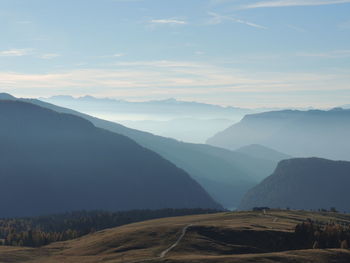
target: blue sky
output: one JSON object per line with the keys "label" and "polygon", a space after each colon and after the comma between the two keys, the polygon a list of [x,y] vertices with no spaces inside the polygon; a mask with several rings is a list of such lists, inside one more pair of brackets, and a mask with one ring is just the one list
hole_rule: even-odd
{"label": "blue sky", "polygon": [[171,97],[179,99],[245,107],[280,107],[297,106],[330,107],[350,103],[350,0],[162,0],[0,0],[0,90],[19,96],[36,97],[66,94],[77,96],[88,95],[134,100],[165,99]]}

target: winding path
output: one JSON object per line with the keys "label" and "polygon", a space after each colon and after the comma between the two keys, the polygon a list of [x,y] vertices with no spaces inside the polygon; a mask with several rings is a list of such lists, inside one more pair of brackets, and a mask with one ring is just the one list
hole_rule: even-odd
{"label": "winding path", "polygon": [[[179,244],[184,237],[189,227],[193,226],[193,224],[190,224],[186,226],[182,229],[182,232],[180,236],[176,241],[174,244],[173,244],[168,248],[162,252],[161,253],[159,256],[159,257],[147,259],[141,260],[131,261],[128,263],[142,263],[152,261],[158,259],[164,258],[167,254]],[[122,262],[124,262],[123,260]]]}
{"label": "winding path", "polygon": [[184,237],[189,227],[190,227],[194,224],[192,224],[185,226],[182,230],[182,232],[180,236],[174,244],[172,245],[167,249],[162,252],[159,257],[162,258],[164,258],[167,254],[168,253],[178,245]]}

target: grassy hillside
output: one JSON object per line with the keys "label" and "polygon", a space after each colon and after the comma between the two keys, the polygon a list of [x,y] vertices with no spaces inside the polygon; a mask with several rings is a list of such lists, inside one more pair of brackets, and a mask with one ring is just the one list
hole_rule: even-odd
{"label": "grassy hillside", "polygon": [[142,209],[144,210],[136,210],[113,212],[100,210],[88,211],[77,211],[65,213],[31,217],[0,218],[0,245],[9,246],[16,246],[39,247],[50,244],[54,242],[70,240],[105,229],[153,219],[179,216],[203,214],[217,213],[222,211],[209,209],[172,209],[150,210]]}
{"label": "grassy hillside", "polygon": [[[301,211],[277,211],[237,212],[231,212],[215,214],[190,216],[160,219],[142,222],[102,231],[70,241],[52,244],[48,246],[37,249],[5,247],[0,247],[0,262],[56,263],[61,262],[69,263],[82,262],[91,263],[104,262],[108,263],[123,262],[180,262],[185,263],[206,262],[289,262],[298,263],[311,262],[315,263],[338,262],[350,262],[350,251],[342,249],[298,249],[298,243],[288,243],[293,237],[294,230],[297,224],[310,220],[323,224],[331,222],[346,225],[350,225],[350,215],[331,213],[316,213]],[[295,250],[288,250],[289,246]]]}

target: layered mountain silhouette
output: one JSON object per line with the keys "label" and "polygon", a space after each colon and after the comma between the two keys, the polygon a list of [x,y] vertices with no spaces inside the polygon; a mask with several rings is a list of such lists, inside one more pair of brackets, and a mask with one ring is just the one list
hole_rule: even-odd
{"label": "layered mountain silhouette", "polygon": [[18,101],[0,100],[0,174],[1,180],[0,217],[36,215],[86,209],[91,210],[99,209],[110,210],[148,209],[169,208],[221,208],[218,204],[210,197],[204,189],[185,172],[155,153],[139,145],[131,139],[94,126],[91,122],[73,115],[60,113],[29,103]]}
{"label": "layered mountain silhouette", "polygon": [[41,100],[61,106],[76,110],[97,117],[119,123],[128,127],[166,137],[174,138],[183,141],[195,143],[203,143],[212,135],[230,126],[231,123],[239,121],[246,114],[256,112],[262,112],[252,110],[234,107],[225,107],[203,103],[182,101],[172,98],[164,100],[156,100],[139,102],[135,102],[105,98],[98,98],[91,96],[87,96],[75,98],[71,96],[55,96],[48,98],[42,98]]}
{"label": "layered mountain silhouette", "polygon": [[253,144],[251,145],[245,146],[238,149],[237,152],[245,154],[255,158],[263,159],[268,160],[275,162],[278,162],[285,159],[289,159],[292,157],[288,155],[274,150],[270,148],[257,144]]}
{"label": "layered mountain silhouette", "polygon": [[342,161],[333,161],[325,159],[315,158],[295,158],[297,159],[282,160],[279,164],[274,173],[248,192],[243,199],[239,207],[241,209],[251,209],[255,207],[286,208],[297,209],[327,209],[334,207],[340,211],[350,211],[350,205],[349,201],[350,195],[349,189],[350,181],[350,162]]}
{"label": "layered mountain silhouette", "polygon": [[248,115],[240,122],[219,133],[207,141],[211,145],[231,149],[236,149],[240,147],[252,144],[258,144],[269,147],[281,152],[289,154],[295,157],[311,157],[315,156],[325,158],[337,160],[350,160],[350,142],[349,138],[350,130],[350,110],[346,110],[339,108],[327,111],[317,110],[304,111],[288,110]]}
{"label": "layered mountain silhouette", "polygon": [[65,107],[78,109],[84,112],[91,112],[95,113],[104,111],[110,114],[115,113],[119,114],[122,113],[136,113],[164,115],[185,116],[194,116],[217,117],[218,115],[227,116],[237,115],[241,116],[251,112],[253,110],[235,107],[224,107],[216,105],[194,102],[181,101],[174,98],[171,98],[163,100],[157,100],[138,102],[132,102],[123,100],[119,100],[107,98],[98,98],[91,96],[85,96],[77,98],[65,95],[61,95],[40,99],[43,101],[59,105]]}
{"label": "layered mountain silhouette", "polygon": [[[67,113],[79,116],[91,122],[97,127],[127,136],[146,148],[150,149],[184,170],[193,178],[203,186],[212,197],[226,207],[237,207],[242,197],[246,191],[254,186],[273,172],[279,160],[269,160],[253,157],[244,153],[236,152],[208,145],[187,143],[182,142],[172,139],[154,135],[149,133],[131,129],[116,123],[103,120],[69,109],[61,107],[34,99],[21,99],[19,100],[28,102],[63,113]],[[8,98],[9,94],[0,94],[0,98],[3,96]],[[13,100],[17,99],[13,96]]]}

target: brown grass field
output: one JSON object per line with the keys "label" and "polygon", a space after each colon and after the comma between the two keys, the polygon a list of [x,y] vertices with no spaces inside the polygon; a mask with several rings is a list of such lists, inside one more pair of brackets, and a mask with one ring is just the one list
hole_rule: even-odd
{"label": "brown grass field", "polygon": [[[40,248],[6,247],[0,247],[0,263],[16,262],[37,263],[96,263],[100,262],[111,263],[123,262],[128,263],[154,262],[181,263],[212,263],[216,262],[229,263],[257,262],[318,263],[340,262],[350,263],[350,250],[332,249],[287,250],[283,244],[279,242],[282,238],[291,234],[297,224],[309,218],[315,221],[343,223],[350,223],[350,215],[331,213],[322,213],[299,211],[276,211],[260,212],[231,212],[159,219],[142,222],[102,231],[69,241],[56,243]],[[178,241],[162,258],[162,253]]]}

